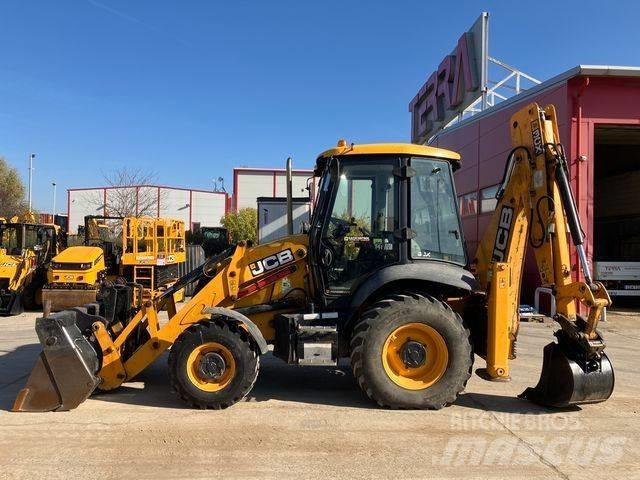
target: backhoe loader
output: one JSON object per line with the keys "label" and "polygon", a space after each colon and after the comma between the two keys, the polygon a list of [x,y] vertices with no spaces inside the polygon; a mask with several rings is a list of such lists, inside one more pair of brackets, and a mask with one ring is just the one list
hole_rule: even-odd
{"label": "backhoe loader", "polygon": [[64,237],[58,225],[38,223],[33,213],[27,213],[21,217],[15,216],[7,221],[0,219],[0,315],[16,315],[22,313],[25,308],[32,309],[37,307],[41,302],[41,289],[46,280],[46,271],[52,257],[58,253],[64,246]]}
{"label": "backhoe loader", "polygon": [[[130,294],[128,285],[116,286],[102,301],[39,318],[35,327],[43,349],[26,384],[16,397],[14,411],[73,410],[95,390],[109,391],[134,378],[169,348],[168,379],[178,395],[195,408],[226,408],[249,395],[258,374],[260,358],[273,344],[273,355],[293,365],[336,365],[340,358],[350,357],[354,377],[366,395],[383,407],[438,409],[455,401],[472,373],[474,353],[487,361],[483,376],[492,380],[509,379],[509,360],[515,357],[520,282],[527,243],[534,247],[542,283],[556,292],[558,340],[547,345],[539,384],[522,395],[549,408],[603,401],[612,394],[614,378],[597,326],[602,310],[611,303],[605,288],[591,278],[583,247],[583,237],[567,178],[566,160],[559,142],[554,108],[531,104],[513,116],[511,129],[514,146],[500,191],[497,210],[473,262],[466,257],[452,174],[461,160],[457,153],[433,147],[408,144],[347,144],[344,140],[318,156],[314,173],[320,183],[311,221],[302,233],[257,246],[241,241],[182,278],[165,293],[132,310],[121,299]],[[579,256],[584,280],[572,280],[566,224]],[[171,292],[197,281],[194,296],[178,311]],[[157,312],[165,307],[169,318],[161,323]],[[578,316],[576,304],[582,304],[589,314]],[[475,264],[475,277],[465,266]]]}

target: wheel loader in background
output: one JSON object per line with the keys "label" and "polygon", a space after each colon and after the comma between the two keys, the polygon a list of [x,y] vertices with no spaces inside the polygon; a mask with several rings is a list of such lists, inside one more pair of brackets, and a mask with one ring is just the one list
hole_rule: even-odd
{"label": "wheel loader in background", "polygon": [[46,272],[51,258],[64,248],[65,242],[65,237],[58,225],[38,223],[31,212],[20,218],[16,216],[7,221],[0,219],[0,315],[16,315],[23,312],[24,308],[33,309],[41,305],[41,289],[46,281]]}
{"label": "wheel loader in background", "polygon": [[[37,319],[36,329],[43,349],[26,384],[16,397],[14,411],[68,410],[76,407],[95,390],[113,390],[137,375],[169,348],[169,383],[188,404],[198,408],[226,408],[248,395],[258,375],[260,358],[273,344],[273,355],[291,364],[335,366],[340,358],[350,357],[354,378],[368,397],[384,407],[437,409],[454,402],[471,375],[474,353],[486,361],[483,377],[494,380],[509,379],[509,360],[515,357],[521,276],[527,243],[534,249],[542,283],[554,291],[557,304],[557,341],[546,346],[539,385],[524,392],[523,397],[551,408],[606,400],[612,393],[615,378],[597,327],[602,310],[611,303],[605,288],[591,278],[583,247],[583,236],[567,179],[567,165],[557,132],[555,110],[531,104],[514,115],[511,125],[514,147],[498,197],[497,210],[474,259],[475,277],[468,269],[452,174],[461,159],[457,153],[437,148],[407,144],[348,145],[345,141],[319,155],[314,171],[320,182],[312,218],[306,232],[254,247],[241,241],[179,280],[172,288],[133,311],[117,302],[125,286],[100,301]],[[178,311],[171,292],[191,282],[199,282],[193,297]],[[576,247],[585,280],[571,280],[568,232]],[[160,323],[157,311],[166,307],[168,320]],[[585,317],[577,314],[577,303],[589,312]]]}
{"label": "wheel loader in background", "polygon": [[57,311],[95,301],[105,281],[111,282],[130,283],[137,285],[134,296],[138,296],[140,301],[151,297],[159,290],[169,285],[178,278],[178,265],[186,260],[186,255],[184,221],[162,218],[140,217],[95,216],[85,216],[82,232],[84,236],[83,245],[71,246],[55,257],[51,263],[47,276],[48,281],[42,291],[43,301],[49,302],[51,311]]}

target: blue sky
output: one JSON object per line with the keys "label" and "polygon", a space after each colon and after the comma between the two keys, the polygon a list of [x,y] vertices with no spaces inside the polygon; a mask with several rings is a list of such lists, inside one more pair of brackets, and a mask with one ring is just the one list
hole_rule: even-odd
{"label": "blue sky", "polygon": [[58,207],[66,203],[66,188],[102,185],[105,172],[124,166],[154,171],[160,184],[212,189],[212,179],[223,176],[230,188],[232,166],[283,166],[286,156],[293,155],[295,167],[311,167],[316,154],[329,147],[342,137],[354,142],[409,140],[408,103],[427,76],[483,10],[491,12],[490,54],[543,80],[578,64],[640,65],[639,2],[565,1],[510,2],[454,1],[310,1],[120,0],[3,0],[0,4],[2,39],[0,46],[0,153],[25,176],[28,152],[37,153],[34,183],[34,207],[45,211],[51,208],[51,180],[58,181]]}

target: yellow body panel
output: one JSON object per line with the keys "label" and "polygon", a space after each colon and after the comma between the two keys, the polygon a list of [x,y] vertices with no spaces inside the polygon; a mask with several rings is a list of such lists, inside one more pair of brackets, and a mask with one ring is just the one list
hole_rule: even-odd
{"label": "yellow body panel", "polygon": [[35,270],[37,257],[32,250],[28,250],[22,255],[9,255],[5,249],[0,249],[0,279],[8,279],[9,290],[14,291],[23,285],[26,279]]}
{"label": "yellow body panel", "polygon": [[[93,286],[98,284],[102,277],[106,269],[103,252],[100,247],[90,246],[74,246],[66,249],[58,255],[54,257],[47,273],[47,280],[50,286],[58,284],[71,285],[82,285]],[[84,269],[79,267],[87,265]]]}

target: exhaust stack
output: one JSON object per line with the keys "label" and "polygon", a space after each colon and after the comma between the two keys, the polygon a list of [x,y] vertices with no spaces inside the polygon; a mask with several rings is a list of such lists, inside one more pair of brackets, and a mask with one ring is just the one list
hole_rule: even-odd
{"label": "exhaust stack", "polygon": [[286,178],[287,200],[287,233],[289,236],[293,235],[293,216],[292,193],[292,158],[288,156],[286,164]]}

